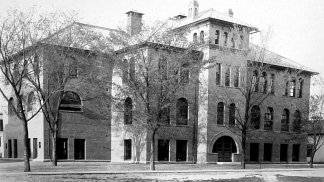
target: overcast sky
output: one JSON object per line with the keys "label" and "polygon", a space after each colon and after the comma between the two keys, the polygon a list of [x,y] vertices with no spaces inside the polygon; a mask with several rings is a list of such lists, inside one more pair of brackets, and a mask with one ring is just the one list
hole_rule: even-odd
{"label": "overcast sky", "polygon": [[[235,18],[259,28],[261,30],[267,30],[270,26],[274,33],[270,43],[270,50],[278,54],[319,72],[324,73],[324,0],[197,0],[199,4],[199,12],[211,8],[221,12],[225,12],[230,8],[233,10]],[[187,6],[190,0],[92,0],[0,0],[0,12],[9,7],[16,7],[21,9],[25,9],[34,6],[41,11],[70,10],[75,10],[79,12],[83,18],[82,22],[105,27],[114,28],[126,22],[126,17],[125,13],[130,10],[134,9],[144,13],[143,20],[146,22],[151,22],[155,20],[165,20],[180,13],[186,13]]]}

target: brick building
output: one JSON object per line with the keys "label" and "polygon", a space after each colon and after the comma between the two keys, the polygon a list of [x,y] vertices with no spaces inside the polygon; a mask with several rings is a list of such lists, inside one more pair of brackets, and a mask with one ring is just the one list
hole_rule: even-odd
{"label": "brick building", "polygon": [[[241,61],[230,60],[231,56],[215,60],[224,50],[238,51],[249,49],[250,34],[258,32],[257,28],[234,18],[233,10],[229,10],[227,15],[212,9],[199,12],[199,3],[195,0],[191,0],[188,7],[188,15],[176,15],[169,23],[175,25],[174,32],[190,27],[187,33],[188,40],[201,44],[199,51],[203,52],[203,60],[214,60],[214,64],[202,70],[199,75],[192,75],[198,78],[201,84],[188,84],[179,92],[170,112],[170,125],[165,132],[156,138],[156,160],[162,162],[192,162],[204,163],[227,162],[238,162],[242,151],[240,136],[231,130],[235,125],[235,107],[240,109],[242,98],[239,88],[242,82],[253,79],[253,75],[248,71],[247,60]],[[316,73],[312,70],[273,53],[267,52],[267,58],[263,62],[269,66],[261,75],[260,81],[256,87],[255,94],[269,94],[261,104],[256,104],[253,111],[256,115],[257,126],[248,132],[246,148],[247,162],[255,162],[261,160],[267,162],[306,162],[307,140],[307,134],[295,132],[293,123],[300,118],[301,113],[308,104],[311,76]],[[71,89],[71,98],[76,98],[79,110],[75,111],[63,111],[58,143],[58,153],[61,159],[111,160],[112,162],[133,161],[148,162],[150,154],[150,143],[148,139],[149,133],[145,130],[137,128],[137,122],[126,122],[128,115],[123,113],[127,110],[132,111],[133,102],[134,98],[125,96],[125,100],[121,107],[115,103],[111,105],[108,98],[106,103],[102,105],[91,101],[83,101],[88,88],[99,89],[94,85],[83,83],[75,90]],[[32,157],[41,160],[48,159],[50,138],[47,125],[42,116],[38,115],[29,125]],[[6,145],[4,152],[4,157],[23,157],[20,124],[13,118],[4,114],[4,141]],[[144,14],[130,10],[127,14],[128,20],[128,32],[131,36],[141,31],[142,19]],[[157,43],[148,43],[140,45],[139,49],[144,49],[147,57],[154,57],[157,52],[165,50],[156,47]],[[108,63],[105,68],[112,81],[122,83],[122,78],[114,75],[112,65]],[[184,115],[188,122],[184,124],[177,123],[176,115],[180,108],[186,110]],[[102,58],[101,62],[110,63],[108,58],[93,55],[93,57],[87,57],[89,62]],[[40,50],[40,59],[45,62],[49,57],[45,50]],[[299,72],[291,73],[286,80],[286,69],[299,70]],[[132,60],[126,52],[122,55],[130,64]],[[276,57],[276,62],[272,62],[271,57]],[[238,26],[238,31],[234,32],[234,26]],[[230,94],[230,99],[224,96]],[[112,95],[117,94],[112,90]],[[138,66],[134,65],[134,70]]]}

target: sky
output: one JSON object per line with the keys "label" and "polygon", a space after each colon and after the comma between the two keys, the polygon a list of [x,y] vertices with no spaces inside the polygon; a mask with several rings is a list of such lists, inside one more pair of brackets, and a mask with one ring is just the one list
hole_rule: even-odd
{"label": "sky", "polygon": [[[324,73],[324,0],[196,0],[199,4],[199,11],[206,10],[212,8],[220,12],[226,12],[230,7],[234,13],[233,17],[256,27],[263,32],[267,31],[270,27],[272,31],[272,36],[269,42],[269,50],[274,52],[293,61],[308,67],[320,73]],[[186,10],[190,0],[9,0],[0,0],[0,12],[12,7],[24,10],[33,6],[41,12],[61,10],[65,11],[72,10],[79,12],[82,18],[81,22],[111,28],[115,28],[126,23],[126,12],[130,10],[136,10],[144,13],[143,19],[146,24],[158,20],[162,21],[181,13],[186,14]]]}

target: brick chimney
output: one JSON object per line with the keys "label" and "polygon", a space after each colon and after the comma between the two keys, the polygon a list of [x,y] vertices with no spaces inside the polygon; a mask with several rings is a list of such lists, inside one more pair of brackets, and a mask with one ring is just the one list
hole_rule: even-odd
{"label": "brick chimney", "polygon": [[129,11],[125,14],[127,14],[127,33],[131,36],[138,34],[142,29],[142,15],[144,15],[143,13],[139,13],[139,12],[132,10],[133,11]]}
{"label": "brick chimney", "polygon": [[233,17],[233,13],[232,9],[229,9],[228,14],[230,17]]}

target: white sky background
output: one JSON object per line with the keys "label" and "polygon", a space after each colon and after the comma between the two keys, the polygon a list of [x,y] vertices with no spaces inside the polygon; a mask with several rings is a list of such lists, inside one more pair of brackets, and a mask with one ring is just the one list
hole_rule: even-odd
{"label": "white sky background", "polygon": [[[207,9],[212,8],[220,12],[225,12],[230,8],[233,10],[235,18],[259,28],[261,30],[267,30],[270,26],[273,31],[273,35],[269,44],[269,50],[312,69],[319,72],[324,73],[324,0],[197,0],[199,4],[199,11],[203,11]],[[74,10],[79,12],[83,19],[82,23],[86,23],[111,28],[115,28],[126,22],[126,17],[125,13],[130,10],[134,9],[144,13],[143,20],[147,23],[156,20],[162,21],[181,13],[187,14],[187,6],[190,0],[0,0],[0,12],[10,7],[16,7],[19,9],[27,9],[34,5],[39,11]]]}

